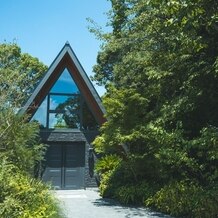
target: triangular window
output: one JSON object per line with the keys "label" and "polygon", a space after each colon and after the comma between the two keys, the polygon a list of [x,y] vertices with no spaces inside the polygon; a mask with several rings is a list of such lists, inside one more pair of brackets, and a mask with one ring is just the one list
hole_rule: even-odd
{"label": "triangular window", "polygon": [[75,94],[79,94],[79,90],[75,82],[67,69],[65,68],[64,70],[56,82],[53,86],[50,91],[52,93],[60,93]]}
{"label": "triangular window", "polygon": [[32,121],[36,121],[40,124],[40,128],[46,128],[47,118],[47,104],[48,100],[47,99],[47,95],[46,97],[42,102],[36,111],[34,115],[31,120]]}
{"label": "triangular window", "polygon": [[36,111],[34,115],[31,120],[34,120],[40,123],[40,126],[43,128],[57,129],[58,128],[66,128],[88,130],[93,130],[99,127],[93,115],[81,94],[77,86],[69,72],[66,67],[58,79],[54,84],[48,94],[43,101]]}

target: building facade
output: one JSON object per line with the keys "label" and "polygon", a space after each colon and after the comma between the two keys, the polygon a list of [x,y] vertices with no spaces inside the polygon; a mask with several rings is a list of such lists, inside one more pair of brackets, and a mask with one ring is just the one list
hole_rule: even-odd
{"label": "building facade", "polygon": [[68,42],[66,43],[51,65],[41,81],[36,88],[22,109],[21,113],[29,113],[31,122],[37,121],[40,125],[40,134],[42,142],[48,145],[48,148],[43,166],[42,177],[43,181],[51,183],[55,189],[76,189],[96,186],[95,180],[90,177],[88,163],[89,151],[92,147],[91,143],[98,134],[99,127],[105,122],[104,115],[105,111],[100,98]]}

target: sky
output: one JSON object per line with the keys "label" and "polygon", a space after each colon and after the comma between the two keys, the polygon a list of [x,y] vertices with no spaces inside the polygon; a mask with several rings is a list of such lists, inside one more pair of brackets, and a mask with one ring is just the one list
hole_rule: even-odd
{"label": "sky", "polygon": [[[20,46],[23,53],[29,53],[31,56],[36,57],[45,64],[49,66],[67,41],[69,42],[80,62],[88,75],[89,76],[93,75],[92,68],[96,63],[96,59],[101,43],[88,29],[89,24],[86,18],[91,18],[106,31],[108,30],[106,26],[108,21],[106,13],[110,10],[111,6],[109,1],[105,0],[0,0],[0,43],[6,42],[10,43],[15,42]],[[100,96],[105,92],[104,88],[95,85],[95,87]]]}

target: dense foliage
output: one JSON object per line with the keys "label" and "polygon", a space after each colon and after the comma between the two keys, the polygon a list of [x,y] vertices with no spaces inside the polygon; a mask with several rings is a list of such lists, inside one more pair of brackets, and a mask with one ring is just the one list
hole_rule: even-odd
{"label": "dense foliage", "polygon": [[51,194],[48,188],[41,182],[34,179],[14,165],[9,163],[4,159],[0,162],[0,187],[1,191],[0,196],[0,217],[5,218],[57,218],[62,216],[59,212],[58,203],[55,199]]}
{"label": "dense foliage", "polygon": [[20,47],[16,44],[12,44],[4,43],[0,45],[0,103],[2,108],[4,104],[8,105],[9,100],[13,106],[19,107],[27,98],[32,92],[36,85],[42,77],[43,73],[47,70],[47,67],[43,64],[36,58],[33,57],[26,53],[22,53]]}
{"label": "dense foliage", "polygon": [[[127,203],[136,203],[140,202],[176,216],[197,217],[215,217],[218,213],[218,194],[217,190],[218,176],[218,76],[218,2],[214,0],[198,0],[194,1],[180,0],[121,0],[111,0],[112,9],[109,15],[110,24],[113,31],[109,33],[103,33],[92,29],[103,42],[102,48],[98,55],[97,64],[94,68],[96,74],[94,78],[99,84],[106,85],[107,90],[104,100],[108,120],[101,129],[101,134],[95,141],[95,150],[105,156],[112,154],[118,155],[122,160],[119,165],[103,173],[98,167],[97,171],[102,175],[101,191],[103,196],[107,195],[116,197]],[[144,189],[144,196],[138,197],[136,193],[142,193]],[[173,192],[175,197],[168,199]],[[139,186],[140,192],[136,191]]]}
{"label": "dense foliage", "polygon": [[34,173],[34,167],[40,164],[43,158],[46,149],[45,145],[41,144],[38,136],[39,132],[39,128],[38,124],[34,123],[29,123],[27,119],[23,116],[16,115],[11,108],[7,108],[6,112],[2,110],[0,113],[0,120],[4,122],[0,122],[0,135],[1,133],[0,142],[0,150],[1,148],[0,157],[1,161],[6,156],[8,161],[20,167],[18,168],[32,174]]}
{"label": "dense foliage", "polygon": [[43,158],[46,149],[45,145],[40,144],[38,135],[39,131],[39,126],[35,123],[27,123],[28,118],[27,115],[20,115],[17,113],[25,100],[29,95],[36,84],[42,75],[43,71],[47,69],[46,67],[35,58],[33,58],[27,54],[22,54],[20,48],[14,44],[0,44],[0,191],[0,217],[4,218],[9,217],[13,218],[38,217],[59,217],[57,203],[51,195],[48,188],[39,181],[33,178],[35,176],[36,168]]}
{"label": "dense foliage", "polygon": [[39,60],[30,56],[30,55],[21,53],[21,50],[17,44],[0,44],[0,121],[0,147],[1,151],[0,156],[2,160],[5,156],[9,162],[19,166],[19,168],[30,173],[33,173],[33,169],[36,163],[41,161],[42,158],[45,151],[45,147],[39,143],[38,133],[39,131],[37,124],[33,123],[27,123],[27,115],[19,115],[18,111],[22,106],[24,102],[31,92],[42,76],[42,74],[47,68],[46,66],[39,62]]}

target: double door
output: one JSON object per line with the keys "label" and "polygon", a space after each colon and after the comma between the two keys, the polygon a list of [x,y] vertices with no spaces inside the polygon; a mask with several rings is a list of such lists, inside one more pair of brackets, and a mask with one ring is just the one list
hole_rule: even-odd
{"label": "double door", "polygon": [[84,188],[85,160],[85,143],[74,143],[70,144],[56,143],[51,143],[47,151],[44,171],[42,179],[46,182],[50,182],[55,189],[75,189]]}

